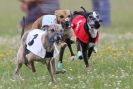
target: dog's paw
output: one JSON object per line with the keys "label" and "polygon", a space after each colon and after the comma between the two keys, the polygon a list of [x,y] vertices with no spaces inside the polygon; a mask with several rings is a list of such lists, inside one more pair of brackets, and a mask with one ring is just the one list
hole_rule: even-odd
{"label": "dog's paw", "polygon": [[64,69],[63,68],[63,64],[59,62],[56,67],[56,74],[61,74],[59,73],[63,74],[67,71]]}
{"label": "dog's paw", "polygon": [[96,52],[98,51],[96,47],[94,47],[93,50],[94,53],[98,53]]}
{"label": "dog's paw", "polygon": [[77,55],[78,59],[82,60],[83,59],[82,52],[80,51],[78,51]]}
{"label": "dog's paw", "polygon": [[48,86],[52,86],[57,84],[57,81],[56,80],[52,80],[52,81],[48,83]]}
{"label": "dog's paw", "polygon": [[13,79],[16,81],[18,81],[21,85],[24,81],[24,79],[19,75],[14,75]]}
{"label": "dog's paw", "polygon": [[60,71],[56,71],[56,74],[63,74],[67,71],[64,69]]}
{"label": "dog's paw", "polygon": [[54,79],[56,78],[52,79],[52,84],[56,84],[58,82]]}
{"label": "dog's paw", "polygon": [[73,61],[76,57],[75,56],[71,56],[70,59],[70,61]]}
{"label": "dog's paw", "polygon": [[59,71],[61,71],[63,68],[63,64],[59,62],[58,63],[56,67],[56,70]]}

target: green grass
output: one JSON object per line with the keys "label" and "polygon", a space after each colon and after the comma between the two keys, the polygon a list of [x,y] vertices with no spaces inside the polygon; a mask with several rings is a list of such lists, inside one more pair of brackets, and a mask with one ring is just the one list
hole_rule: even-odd
{"label": "green grass", "polygon": [[[132,8],[133,10],[132,0],[111,0],[112,14],[112,26],[108,28],[101,28],[100,31],[101,35],[100,38],[101,38],[100,42],[98,46],[98,52],[97,54],[93,54],[91,58],[91,65],[89,70],[86,70],[83,61],[76,60],[72,62],[70,62],[69,57],[69,53],[68,49],[66,50],[64,58],[64,68],[68,71],[64,74],[61,74],[56,76],[57,82],[57,84],[50,84],[50,77],[45,66],[40,64],[41,63],[36,63],[37,72],[35,74],[30,71],[24,66],[23,67],[21,71],[22,75],[22,76],[25,80],[23,84],[19,84],[19,83],[13,80],[13,75],[15,67],[16,53],[19,46],[20,34],[21,33],[17,31],[17,25],[24,14],[19,11],[19,4],[18,0],[8,1],[10,0],[1,0],[0,3],[0,58],[0,89],[132,89],[133,87],[133,29],[133,15]],[[78,10],[81,5],[82,5],[91,10],[91,2],[87,0],[86,1],[80,0],[60,0],[61,2],[61,7],[63,8],[67,8],[73,10]],[[75,52],[76,53],[75,45],[73,45]]]}

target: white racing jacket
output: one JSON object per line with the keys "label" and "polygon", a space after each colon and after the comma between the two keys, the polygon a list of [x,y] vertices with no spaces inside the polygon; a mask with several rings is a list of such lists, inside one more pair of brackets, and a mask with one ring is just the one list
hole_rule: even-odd
{"label": "white racing jacket", "polygon": [[[46,34],[46,31],[43,31],[39,29],[34,29],[36,30],[33,30],[30,32],[29,33],[26,40],[27,49],[33,53],[34,54],[42,58],[45,58],[46,54],[46,50],[43,46],[41,38],[43,37],[41,36]],[[59,52],[55,44],[53,44],[55,49],[54,50],[53,58],[56,58],[58,56]]]}
{"label": "white racing jacket", "polygon": [[56,24],[56,16],[54,15],[44,15],[42,18],[42,27],[45,25],[51,25]]}

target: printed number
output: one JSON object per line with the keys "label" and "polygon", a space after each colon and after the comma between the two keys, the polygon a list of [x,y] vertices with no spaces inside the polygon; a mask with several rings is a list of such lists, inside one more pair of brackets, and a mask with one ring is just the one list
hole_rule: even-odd
{"label": "printed number", "polygon": [[33,38],[28,44],[30,46],[32,46],[34,44],[34,40],[38,37],[38,34],[35,34]]}
{"label": "printed number", "polygon": [[80,23],[82,23],[82,20],[79,20],[77,23],[76,31],[79,30]]}

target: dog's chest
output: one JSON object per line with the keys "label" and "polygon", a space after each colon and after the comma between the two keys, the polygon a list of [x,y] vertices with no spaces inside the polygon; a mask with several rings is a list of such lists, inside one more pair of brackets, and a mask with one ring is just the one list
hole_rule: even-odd
{"label": "dog's chest", "polygon": [[72,28],[77,38],[81,40],[79,41],[85,42],[83,43],[88,43],[89,39],[89,34],[85,31],[84,27],[86,22],[86,19],[82,16],[78,15],[80,16],[75,16],[77,17],[73,18],[72,23]]}
{"label": "dog's chest", "polygon": [[43,43],[44,41],[45,43],[44,39],[42,43],[42,36],[46,35],[46,31],[42,31],[42,30],[37,29],[32,31],[28,34],[26,41],[26,42],[27,47],[25,48],[37,56],[43,59],[46,57],[54,57],[54,58],[58,56],[59,53],[57,48],[55,44],[54,44],[51,46],[44,48]]}
{"label": "dog's chest", "polygon": [[41,39],[43,34],[44,35],[47,33],[44,31],[42,31],[38,29],[35,30],[31,31],[28,35],[26,41],[27,48],[29,51],[42,58],[44,58],[46,54],[46,51],[44,47],[43,46],[42,39]]}

